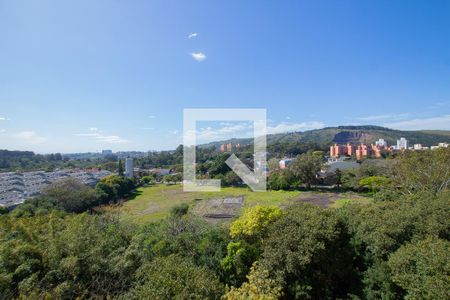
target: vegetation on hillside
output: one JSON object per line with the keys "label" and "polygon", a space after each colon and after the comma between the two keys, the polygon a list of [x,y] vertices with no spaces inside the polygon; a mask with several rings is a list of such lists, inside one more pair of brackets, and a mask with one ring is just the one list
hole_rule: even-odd
{"label": "vegetation on hillside", "polygon": [[100,158],[84,159],[70,159],[58,153],[52,154],[36,154],[30,151],[18,151],[0,150],[0,172],[16,172],[39,171],[43,170],[46,171],[52,171],[56,169],[71,168],[100,168],[114,171],[117,167],[117,157],[112,155]]}

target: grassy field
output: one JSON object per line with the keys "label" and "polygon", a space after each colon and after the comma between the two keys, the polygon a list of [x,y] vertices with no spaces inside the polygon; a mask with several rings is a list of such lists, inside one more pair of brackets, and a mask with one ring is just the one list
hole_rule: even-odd
{"label": "grassy field", "polygon": [[121,206],[110,207],[109,209],[120,211],[123,220],[138,223],[145,223],[158,220],[169,214],[171,208],[182,203],[187,203],[192,209],[210,199],[216,199],[228,197],[244,196],[244,207],[250,207],[257,204],[266,205],[277,205],[282,207],[297,202],[306,202],[311,203],[325,207],[342,207],[345,203],[356,202],[363,204],[370,202],[372,199],[352,193],[313,192],[283,191],[253,192],[247,188],[236,188],[230,187],[224,188],[219,192],[183,192],[181,185],[163,185],[159,185],[139,188],[134,198],[124,202]]}

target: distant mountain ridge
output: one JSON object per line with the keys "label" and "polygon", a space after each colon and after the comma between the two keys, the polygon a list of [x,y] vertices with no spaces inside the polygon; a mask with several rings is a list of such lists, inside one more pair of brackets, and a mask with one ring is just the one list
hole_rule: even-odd
{"label": "distant mountain ridge", "polygon": [[[431,130],[409,131],[398,130],[372,125],[365,125],[361,126],[346,126],[328,127],[300,132],[296,132],[273,134],[267,136],[267,144],[270,145],[281,143],[315,143],[322,146],[327,146],[334,143],[343,144],[350,143],[354,144],[365,143],[372,143],[381,138],[385,139],[389,145],[395,145],[397,140],[403,137],[407,139],[411,145],[420,143],[424,146],[428,146],[435,145],[440,142],[445,142],[450,143],[450,131],[442,130]],[[229,143],[247,145],[252,143],[252,139],[246,138],[241,139],[237,138],[227,140],[208,143],[200,146],[205,147],[214,146],[218,148],[222,143]]]}

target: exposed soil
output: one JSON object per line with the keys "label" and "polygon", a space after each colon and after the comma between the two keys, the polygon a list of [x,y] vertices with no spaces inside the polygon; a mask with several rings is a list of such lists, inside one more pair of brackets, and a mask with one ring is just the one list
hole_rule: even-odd
{"label": "exposed soil", "polygon": [[211,223],[216,223],[221,220],[231,219],[238,215],[240,210],[243,206],[244,200],[244,196],[238,197],[229,197],[216,199],[212,199],[200,202],[195,205],[193,209],[193,212],[198,215],[201,216]]}
{"label": "exposed soil", "polygon": [[297,199],[293,201],[298,202],[310,203],[321,207],[328,207],[334,203],[336,201],[342,198],[342,197],[337,194],[333,193],[309,193],[307,194],[303,194]]}

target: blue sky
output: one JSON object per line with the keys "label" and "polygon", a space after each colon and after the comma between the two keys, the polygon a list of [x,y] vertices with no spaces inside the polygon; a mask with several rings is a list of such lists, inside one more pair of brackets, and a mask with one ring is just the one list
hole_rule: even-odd
{"label": "blue sky", "polygon": [[[0,148],[53,152],[98,151],[102,149],[125,150],[172,149],[181,142],[183,108],[267,108],[269,132],[292,131],[347,124],[376,124],[402,129],[450,129],[450,1],[445,1],[170,1],[79,0],[67,1],[40,1],[0,0]],[[200,127],[206,133],[212,128],[224,133],[224,137],[240,135],[238,124],[218,124]]]}

